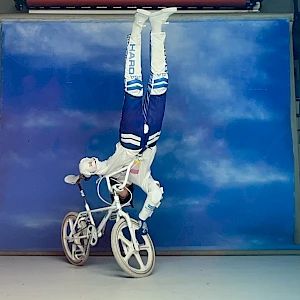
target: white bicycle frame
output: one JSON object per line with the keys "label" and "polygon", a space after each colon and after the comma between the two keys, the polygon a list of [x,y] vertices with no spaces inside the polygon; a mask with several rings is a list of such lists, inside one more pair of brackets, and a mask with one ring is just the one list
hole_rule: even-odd
{"label": "white bicycle frame", "polygon": [[[117,213],[116,223],[120,218],[124,218],[126,220],[134,247],[137,252],[139,248],[139,244],[136,238],[135,231],[132,224],[131,219],[128,213],[124,212],[122,209],[123,206],[121,205],[119,197],[117,193],[124,189],[128,180],[130,170],[135,160],[134,160],[127,166],[122,168],[117,171],[102,177],[106,179],[109,191],[114,194],[114,201],[110,206],[91,210],[86,200],[84,191],[83,190],[79,183],[80,180],[76,182],[79,186],[81,195],[84,200],[85,204],[85,211],[81,211],[78,215],[74,225],[69,236],[73,237],[76,232],[75,231],[76,225],[81,221],[85,221],[87,217],[88,217],[93,227],[96,228],[96,225],[92,214],[94,213],[107,211],[108,212],[102,219],[100,223],[97,228],[97,234],[92,232],[88,231],[87,236],[81,236],[80,239],[92,236],[90,243],[93,246],[97,244],[99,238],[101,238],[104,234],[105,227],[108,220],[115,210]],[[123,184],[117,184],[112,187],[109,178],[126,170],[125,180],[124,180]],[[98,179],[99,180],[96,181],[98,185],[102,179]]]}

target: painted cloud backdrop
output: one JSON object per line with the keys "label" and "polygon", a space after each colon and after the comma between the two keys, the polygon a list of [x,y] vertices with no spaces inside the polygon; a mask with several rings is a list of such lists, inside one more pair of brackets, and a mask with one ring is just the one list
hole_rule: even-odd
{"label": "painted cloud backdrop", "polygon": [[[153,175],[165,187],[165,197],[162,205],[148,221],[157,249],[227,249],[292,248],[294,217],[292,141],[289,116],[290,94],[289,71],[289,20],[204,20],[175,21],[166,27],[167,37],[166,43],[170,80],[165,118],[157,156],[153,166]],[[8,22],[3,25],[3,114],[1,136],[1,170],[2,194],[0,199],[2,228],[8,226],[0,249],[30,249],[61,250],[59,231],[62,218],[68,211],[83,209],[77,189],[64,184],[63,177],[69,173],[76,173],[79,160],[85,156],[97,156],[103,160],[112,154],[117,141],[123,94],[123,69],[126,41],[131,25],[129,21],[78,22]],[[149,27],[143,34],[143,64],[145,85],[149,74]],[[93,181],[85,184],[93,208],[98,205]],[[133,215],[137,214],[146,196],[137,188]],[[99,243],[100,250],[109,248],[109,236]],[[20,237],[25,234],[28,238],[20,243]]]}

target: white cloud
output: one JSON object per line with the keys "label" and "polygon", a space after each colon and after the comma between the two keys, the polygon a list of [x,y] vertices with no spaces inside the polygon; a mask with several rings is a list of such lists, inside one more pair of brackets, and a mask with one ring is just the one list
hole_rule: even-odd
{"label": "white cloud", "polygon": [[49,215],[44,215],[43,213],[39,213],[38,215],[31,214],[33,213],[27,214],[12,214],[0,213],[1,219],[5,221],[6,224],[9,224],[13,223],[15,227],[15,225],[19,226],[20,228],[37,229],[43,229],[56,225],[61,224],[63,219],[59,216],[55,217],[49,217]]}
{"label": "white cloud", "polygon": [[210,139],[210,137],[207,129],[205,128],[198,128],[197,130],[193,132],[189,135],[184,136],[178,139],[174,138],[169,138],[162,140],[160,140],[158,145],[159,151],[157,152],[157,156],[161,156],[165,155],[169,153],[175,153],[179,155],[177,156],[183,155],[184,157],[189,155],[189,153],[182,153],[183,149],[182,145],[190,150],[193,156],[197,154],[199,150],[198,145]]}
{"label": "white cloud", "polygon": [[[38,54],[39,58],[55,61],[55,65],[66,65],[65,59],[67,58],[69,63],[85,63],[96,57],[107,56],[107,51],[104,47],[113,49],[118,48],[122,45],[125,52],[126,41],[126,37],[132,26],[127,22],[118,23],[109,21],[89,22],[78,22],[73,23],[65,22],[50,22],[37,24],[29,22],[6,24],[4,44],[9,53],[30,56],[35,56]],[[110,71],[121,71],[120,65],[116,65],[115,60],[112,61],[113,67],[110,63],[99,60],[99,64],[90,65],[94,68],[106,69]],[[41,59],[33,61],[34,66],[39,67],[43,66]],[[20,39],[16,39],[15,36],[20,36]]]}
{"label": "white cloud", "polygon": [[29,169],[37,167],[36,163],[38,162],[39,164],[49,162],[49,161],[56,162],[59,158],[64,157],[64,159],[60,161],[60,165],[64,164],[66,165],[70,165],[70,161],[68,161],[68,157],[69,157],[73,150],[73,149],[64,150],[62,149],[56,152],[50,150],[36,151],[32,157],[32,155],[28,156],[24,154],[20,155],[14,151],[10,151],[6,152],[6,156],[2,162],[2,166],[9,169],[12,169],[12,166],[17,166],[17,168],[25,168]]}
{"label": "white cloud", "polygon": [[32,161],[31,159],[26,159],[28,158],[21,157],[16,153],[12,151],[6,155],[6,159],[2,161],[4,166],[7,165],[7,166],[11,165],[11,162],[16,162],[19,167],[28,168],[29,168]]}
{"label": "white cloud", "polygon": [[[188,95],[187,106],[199,110],[199,117],[204,116],[212,121],[224,125],[232,121],[242,119],[267,121],[275,117],[273,112],[262,104],[257,98],[248,96],[249,92],[258,96],[265,92],[264,87],[272,81],[264,69],[264,57],[271,50],[261,46],[261,42],[252,37],[261,35],[271,24],[261,24],[253,27],[254,33],[249,37],[248,31],[237,31],[235,26],[239,21],[230,22],[224,27],[222,22],[198,22],[197,23],[189,22],[182,24],[172,24],[172,29],[167,32],[167,53],[170,54],[169,64],[175,65],[176,74],[170,74],[170,87],[172,83],[172,78],[176,78],[177,84],[181,81],[182,91],[182,96]],[[187,110],[178,110],[175,117],[179,122],[184,119]],[[195,31],[196,24],[199,38],[195,39],[191,32]]]}
{"label": "white cloud", "polygon": [[229,78],[211,76],[202,74],[203,75],[193,74],[190,79],[190,89],[196,98],[198,95],[202,95],[205,100],[201,106],[210,113],[206,116],[212,120],[212,121],[220,123],[226,123],[237,119],[259,120],[264,121],[269,120],[274,116],[261,104],[257,103],[255,99],[247,98],[243,95],[243,90],[239,90],[234,86],[234,82],[230,82]]}
{"label": "white cloud", "polygon": [[208,134],[208,129],[204,128],[198,128],[198,130],[191,135],[185,136],[184,135],[183,140],[182,142],[188,146],[188,147],[192,147],[197,145],[202,142],[207,138]]}
{"label": "white cloud", "polygon": [[53,113],[49,112],[46,114],[35,111],[28,113],[25,117],[25,119],[23,125],[26,128],[46,128],[57,127],[58,123],[57,117],[56,113]]}
{"label": "white cloud", "polygon": [[264,163],[259,161],[254,163],[242,162],[238,162],[231,159],[225,159],[219,158],[214,160],[206,161],[202,161],[198,167],[205,176],[208,181],[211,179],[217,187],[236,186],[242,185],[269,184],[275,182],[286,182],[290,180],[289,176]]}
{"label": "white cloud", "polygon": [[[230,22],[224,27],[222,22],[215,22],[211,27],[209,22],[187,22],[174,22],[166,27],[167,35],[166,43],[168,62],[174,72],[170,74],[170,87],[175,84],[184,97],[180,103],[184,107],[174,106],[171,99],[178,96],[170,90],[166,115],[163,127],[170,127],[174,130],[180,130],[184,122],[191,123],[189,112],[194,109],[199,111],[199,118],[205,120],[202,126],[185,137],[160,141],[158,155],[162,157],[167,153],[172,152],[180,163],[179,168],[170,172],[170,176],[177,178],[187,177],[191,180],[202,181],[215,186],[239,186],[249,184],[262,184],[270,182],[284,182],[289,180],[288,176],[258,160],[252,163],[239,161],[228,152],[228,146],[225,140],[216,138],[209,134],[208,126],[225,125],[236,120],[255,120],[268,121],[278,116],[254,97],[248,98],[247,91],[257,88],[248,86],[254,77],[262,87],[271,81],[264,69],[262,62],[265,53],[272,50],[261,47],[260,42],[248,36],[248,31],[235,31],[238,21]],[[58,62],[71,57],[75,62],[88,62],[98,55],[107,57],[107,49],[125,49],[126,37],[131,27],[131,22],[79,22],[75,25],[66,23],[52,23],[53,35],[49,37],[49,24],[29,24],[8,25],[4,42],[13,53],[31,55],[44,55]],[[19,122],[29,128],[43,128],[57,126],[74,126],[74,130],[80,125],[88,125],[101,131],[119,127],[120,112],[111,112],[97,113],[66,110],[58,112],[43,114],[32,112]],[[256,32],[251,36],[260,36],[271,25],[259,23],[252,28]],[[120,73],[122,66],[112,60],[112,65],[108,62],[98,62],[112,72],[118,65]],[[194,36],[194,31],[199,32],[199,39]],[[16,34],[23,36],[20,40],[15,39]],[[230,49],[221,45],[231,45]],[[197,113],[193,112],[192,116],[196,117]],[[14,120],[10,125],[18,123]],[[149,34],[148,27],[145,35]]]}
{"label": "white cloud", "polygon": [[[238,20],[227,22],[226,27],[223,22],[191,20],[186,22],[174,21],[166,27],[167,36],[166,43],[168,62],[176,72],[170,75],[170,87],[174,78],[182,93],[189,95],[189,106],[204,110],[206,118],[216,122],[225,124],[238,119],[258,120],[267,121],[274,117],[273,113],[254,98],[248,98],[247,91],[255,88],[246,85],[254,79],[263,84],[268,83],[270,79],[262,67],[262,55],[272,50],[262,48],[260,42],[253,37],[262,35],[272,24],[268,22],[259,22],[255,25],[250,22],[252,32],[251,39],[247,30],[234,30],[243,22]],[[68,58],[69,64],[87,62],[91,68],[100,68],[112,72],[123,73],[123,63],[125,54],[126,36],[130,33],[132,20],[126,21],[117,21],[86,22],[78,21],[70,23],[66,22],[34,23],[28,22],[17,24],[6,24],[5,37],[6,49],[16,54],[20,54],[45,56],[45,59],[54,60],[56,65],[65,64],[65,59]],[[171,121],[179,122],[185,119],[184,112],[174,110],[171,116],[166,114],[166,122]],[[115,49],[124,49],[124,56],[107,61],[107,53],[116,53]],[[149,33],[149,25],[143,34],[143,46],[147,46]],[[198,39],[193,34],[194,32],[199,32]],[[93,59],[97,59],[100,63],[94,63]],[[231,47],[223,47],[223,45],[231,45]],[[15,36],[23,37],[17,40]],[[40,64],[38,59],[35,63]],[[101,60],[102,55],[105,60]],[[50,30],[53,34],[49,35]]]}
{"label": "white cloud", "polygon": [[[172,153],[178,161],[176,168],[170,170],[168,177],[176,179],[185,179],[199,182],[215,187],[233,187],[254,184],[265,184],[275,182],[285,182],[291,180],[290,176],[273,167],[268,165],[258,157],[252,162],[240,161],[230,153],[226,140],[216,137],[212,134],[215,126],[227,126],[231,121],[242,120],[268,121],[280,117],[256,97],[265,92],[263,88],[270,83],[269,75],[265,72],[263,59],[271,49],[262,48],[259,41],[248,36],[248,31],[234,31],[234,24],[231,28],[229,22],[225,28],[222,22],[216,23],[208,29],[209,23],[197,22],[199,33],[199,38],[195,39],[192,35],[194,25],[187,22],[189,24],[178,24],[176,30],[168,32],[167,39],[167,53],[172,54],[169,60],[175,66],[176,74],[170,74],[170,85],[173,77],[181,84],[175,88],[182,90],[178,107],[171,104],[172,96],[168,98],[168,109],[164,123],[165,128],[169,128],[176,138],[168,138],[159,143],[157,156],[161,158],[168,153]],[[261,36],[271,23],[265,24],[253,27],[255,32],[252,36]],[[177,132],[182,133],[182,129],[190,134],[185,137],[178,137]],[[196,129],[191,126],[192,121],[197,122]],[[247,97],[248,92],[255,90],[251,97]],[[189,113],[194,109],[200,113],[197,121],[197,112]],[[230,49],[221,45],[231,45]]]}
{"label": "white cloud", "polygon": [[215,188],[229,188],[241,186],[267,184],[277,182],[286,182],[291,180],[290,176],[281,172],[274,167],[269,165],[259,158],[255,161],[251,162],[240,160],[236,157],[232,156],[228,148],[227,142],[223,139],[212,138],[205,130],[199,127],[198,131],[194,131],[191,135],[177,139],[170,138],[160,142],[158,146],[157,159],[163,159],[166,154],[171,153],[174,155],[178,163],[174,169],[170,169],[166,176],[171,179],[175,180],[184,179],[199,182]]}
{"label": "white cloud", "polygon": [[52,218],[48,216],[44,216],[38,215],[40,216],[24,215],[19,215],[16,217],[17,223],[18,225],[23,228],[34,229],[42,229],[56,225],[62,223],[62,219],[58,218]]}
{"label": "white cloud", "polygon": [[[170,86],[174,77],[181,84],[175,88],[182,89],[180,107],[173,106],[169,95],[168,102],[168,109],[164,123],[165,128],[171,129],[172,134],[176,135],[176,131],[182,133],[183,126],[189,126],[183,130],[191,133],[186,137],[167,138],[159,143],[157,156],[162,157],[166,154],[171,152],[179,162],[175,169],[171,169],[167,177],[176,179],[186,179],[203,183],[213,187],[240,186],[252,184],[265,184],[275,182],[285,182],[291,180],[288,175],[265,163],[259,158],[252,162],[240,161],[230,153],[228,144],[224,139],[215,137],[209,132],[214,130],[214,126],[227,126],[230,122],[238,120],[257,120],[266,122],[279,117],[255,96],[260,96],[264,92],[263,88],[271,82],[269,76],[264,70],[263,58],[271,49],[262,48],[259,41],[248,36],[247,31],[236,32],[233,24],[231,28],[229,22],[225,28],[222,22],[216,23],[208,29],[209,23],[197,22],[199,33],[199,39],[193,38],[192,34],[194,25],[187,22],[189,24],[178,24],[176,30],[168,32],[167,39],[167,53],[171,54],[169,61],[175,66],[176,74],[170,74]],[[257,32],[251,36],[261,36],[270,24],[259,24],[252,29]],[[197,130],[191,127],[191,117],[195,118]],[[248,92],[254,90],[253,96],[247,97]],[[196,121],[197,112],[189,113],[194,109],[200,112]],[[221,45],[231,45],[230,49]]]}
{"label": "white cloud", "polygon": [[92,126],[100,130],[99,132],[102,132],[112,128],[116,129],[119,128],[121,113],[118,111],[108,111],[92,113],[83,112],[78,110],[63,110],[62,112],[64,116],[64,118],[67,117],[72,118],[73,122],[73,124],[77,122]]}
{"label": "white cloud", "polygon": [[[167,197],[163,198],[161,207],[167,209],[176,207],[181,206],[185,206],[192,207],[193,212],[201,212],[206,211],[207,207],[215,200],[208,197],[199,196],[197,197],[189,197],[182,199],[182,196],[180,199],[173,197]],[[180,209],[182,208],[177,208]]]}
{"label": "white cloud", "polygon": [[64,110],[42,112],[37,110],[32,110],[26,114],[22,115],[18,114],[9,114],[9,121],[4,125],[10,129],[18,128],[22,127],[30,129],[47,128],[64,127],[71,127],[75,129],[82,125],[87,125],[92,127],[98,130],[98,132],[103,132],[109,129],[115,128],[119,128],[119,120],[121,115],[119,111],[88,112],[81,111],[77,110],[72,110],[62,109]]}

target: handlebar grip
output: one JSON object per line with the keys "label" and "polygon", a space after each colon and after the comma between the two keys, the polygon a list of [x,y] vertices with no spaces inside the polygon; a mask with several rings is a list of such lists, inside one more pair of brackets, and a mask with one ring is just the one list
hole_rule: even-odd
{"label": "handlebar grip", "polygon": [[78,183],[80,180],[84,180],[87,181],[91,179],[91,175],[90,177],[86,177],[82,174],[80,174]]}

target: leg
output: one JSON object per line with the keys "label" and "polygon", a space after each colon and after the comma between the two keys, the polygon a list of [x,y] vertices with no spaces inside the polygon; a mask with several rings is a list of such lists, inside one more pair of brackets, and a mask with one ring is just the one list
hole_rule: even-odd
{"label": "leg", "polygon": [[143,84],[142,81],[141,56],[141,32],[145,22],[151,13],[144,10],[137,10],[131,33],[128,37],[126,55],[125,64],[124,85],[124,92],[125,92],[119,135],[120,143],[126,148],[137,150],[140,149],[144,138],[144,121],[142,111]]}
{"label": "leg", "polygon": [[[159,138],[163,120],[165,108],[167,87],[168,87],[168,74],[164,44],[166,36],[164,32],[161,32],[162,26],[168,20],[169,16],[177,11],[177,8],[167,8],[151,14],[150,21],[152,29],[151,36],[151,73],[148,86],[147,94],[143,104],[143,112],[145,124],[144,128],[145,140],[144,144],[142,144],[143,148],[155,146]],[[140,243],[143,243],[141,236],[148,233],[148,228],[146,222],[147,218],[151,216],[155,208],[159,206],[162,198],[163,190],[155,180],[151,177],[143,183],[142,189],[147,193],[147,197],[143,207],[139,215],[139,229],[137,232],[137,237]]]}
{"label": "leg", "polygon": [[163,190],[160,186],[158,182],[153,179],[150,175],[149,179],[144,182],[142,187],[143,191],[147,194],[147,197],[140,213],[139,214],[139,219],[143,221],[144,221],[149,218],[152,214],[155,208],[159,207],[161,200],[162,200]]}
{"label": "leg", "polygon": [[154,209],[159,207],[160,205],[163,193],[163,188],[160,187],[158,182],[156,181],[150,176],[148,179],[144,181],[142,187],[143,191],[147,194],[147,197],[145,201],[142,209],[139,214],[139,228],[136,233],[136,234],[139,244],[143,244],[144,242],[142,235],[146,235],[148,232],[148,227],[146,221],[153,213]]}
{"label": "leg", "polygon": [[168,75],[165,46],[165,40],[166,36],[165,32],[161,32],[162,26],[167,20],[171,14],[175,12],[177,8],[168,8],[152,14],[150,20],[152,28],[150,46],[151,72],[146,97],[143,104],[143,112],[148,131],[145,132],[146,136],[145,146],[150,147],[155,146],[160,136],[165,109],[166,99],[166,95],[168,84]]}
{"label": "leg", "polygon": [[164,45],[165,37],[165,33],[153,33],[152,31],[151,36],[151,70],[146,97],[143,106],[143,110],[145,119],[145,123],[147,124],[149,129],[146,135],[146,143],[147,147],[155,146],[160,136],[161,129],[165,110],[166,99],[166,95],[168,84],[168,76],[166,59]]}

